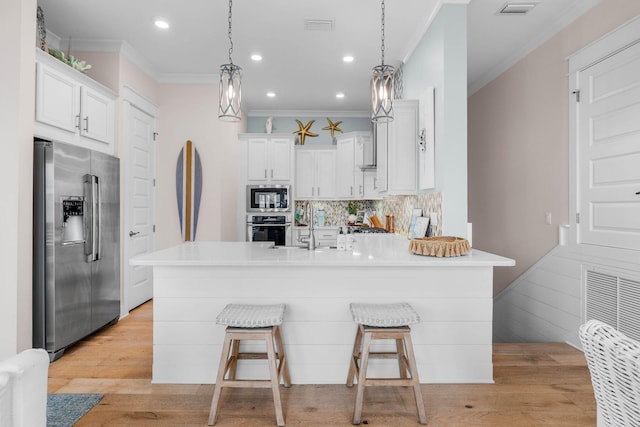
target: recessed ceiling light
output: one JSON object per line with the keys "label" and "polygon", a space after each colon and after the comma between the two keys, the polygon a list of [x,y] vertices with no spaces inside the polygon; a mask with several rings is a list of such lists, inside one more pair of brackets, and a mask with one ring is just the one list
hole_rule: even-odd
{"label": "recessed ceiling light", "polygon": [[273,92],[267,92],[266,96],[267,94],[267,98],[268,97],[272,98],[276,96],[277,95]]}
{"label": "recessed ceiling light", "polygon": [[341,99],[345,97],[345,94],[340,92],[336,94],[336,98]]}
{"label": "recessed ceiling light", "polygon": [[354,61],[354,57],[350,55],[347,55],[343,57],[343,61],[347,63],[353,62]]}
{"label": "recessed ceiling light", "polygon": [[159,17],[157,17],[153,19],[154,24],[156,27],[165,30],[163,29],[168,29],[170,26],[169,22],[165,18]]}
{"label": "recessed ceiling light", "polygon": [[262,60],[263,59],[261,55],[259,54],[252,54],[251,57],[252,60],[257,62]]}

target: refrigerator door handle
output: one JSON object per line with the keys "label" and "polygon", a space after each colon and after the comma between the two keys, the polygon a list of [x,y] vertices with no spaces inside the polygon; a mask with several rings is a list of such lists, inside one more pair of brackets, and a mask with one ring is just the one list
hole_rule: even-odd
{"label": "refrigerator door handle", "polygon": [[88,237],[86,238],[85,251],[87,262],[93,262],[100,259],[99,253],[100,247],[100,193],[98,177],[94,175],[87,174],[84,178],[85,187],[88,210]]}

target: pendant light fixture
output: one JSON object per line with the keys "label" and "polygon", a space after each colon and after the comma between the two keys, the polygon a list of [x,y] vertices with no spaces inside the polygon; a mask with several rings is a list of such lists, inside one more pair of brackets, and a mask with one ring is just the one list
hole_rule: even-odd
{"label": "pendant light fixture", "polygon": [[219,101],[219,119],[225,121],[236,122],[241,120],[241,86],[242,68],[232,63],[232,56],[233,49],[232,32],[232,0],[229,0],[228,27],[228,36],[230,45],[228,53],[229,55],[229,63],[220,66]]}
{"label": "pendant light fixture", "polygon": [[383,123],[393,121],[394,76],[394,67],[384,64],[385,34],[385,1],[381,0],[381,65],[375,66],[372,70],[371,88],[372,114],[371,118],[373,122]]}

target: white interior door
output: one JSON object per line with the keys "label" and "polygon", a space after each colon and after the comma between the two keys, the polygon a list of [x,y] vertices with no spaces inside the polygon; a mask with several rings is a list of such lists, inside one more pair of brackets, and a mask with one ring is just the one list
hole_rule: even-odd
{"label": "white interior door", "polygon": [[156,122],[155,118],[132,105],[126,103],[125,116],[125,141],[127,141],[127,158],[126,203],[126,218],[124,231],[125,249],[125,298],[127,310],[134,308],[152,298],[153,284],[151,267],[129,266],[128,258],[154,251],[155,245],[155,175],[156,165],[155,130]]}
{"label": "white interior door", "polygon": [[579,243],[637,250],[640,250],[640,42],[582,71],[579,75],[580,98],[578,107],[579,200]]}

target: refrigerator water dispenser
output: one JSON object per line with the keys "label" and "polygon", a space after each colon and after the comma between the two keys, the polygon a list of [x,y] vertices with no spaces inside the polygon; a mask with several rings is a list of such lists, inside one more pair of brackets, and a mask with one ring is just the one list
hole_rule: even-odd
{"label": "refrigerator water dispenser", "polygon": [[84,197],[68,196],[62,200],[62,241],[62,245],[80,244],[85,242],[84,231]]}

